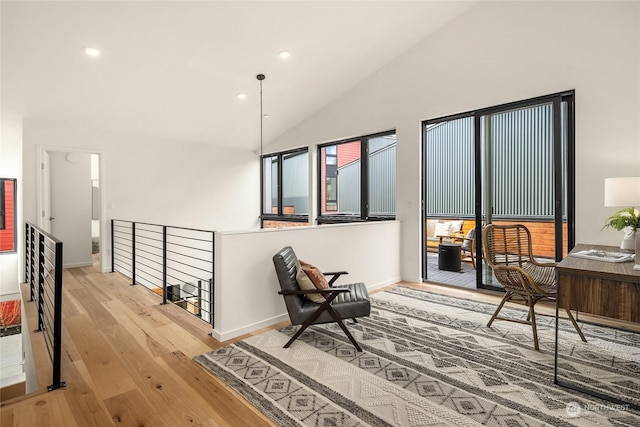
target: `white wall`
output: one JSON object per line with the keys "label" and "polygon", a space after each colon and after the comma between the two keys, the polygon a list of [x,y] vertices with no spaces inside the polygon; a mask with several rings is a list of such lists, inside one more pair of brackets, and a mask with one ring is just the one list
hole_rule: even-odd
{"label": "white wall", "polygon": [[215,248],[215,265],[214,316],[215,322],[213,336],[221,342],[289,318],[282,297],[276,293],[280,290],[272,259],[273,255],[285,246],[292,246],[298,258],[314,265],[322,271],[349,271],[348,275],[339,278],[336,285],[363,281],[369,290],[395,283],[400,280],[400,223],[395,221],[270,229],[242,232],[216,233]]}
{"label": "white wall", "polygon": [[[107,233],[111,218],[214,230],[245,229],[257,228],[259,211],[259,162],[255,153],[173,141],[147,140],[130,135],[119,135],[67,126],[57,123],[26,120],[23,129],[24,203],[24,215],[26,221],[35,221],[37,208],[36,182],[37,176],[37,153],[41,145],[58,149],[76,149],[100,154],[101,165],[101,192],[104,196],[102,237],[105,257],[110,251],[110,239]],[[104,268],[110,267],[105,261]]]}
{"label": "white wall", "polygon": [[615,176],[640,176],[640,2],[580,2],[534,2],[482,2],[317,113],[267,146],[267,150],[275,151],[306,144],[328,141],[395,128],[398,134],[397,217],[402,223],[400,252],[403,280],[420,280],[420,250],[421,244],[420,191],[421,121],[427,119],[573,89],[576,93],[576,242],[618,245],[621,238],[619,231],[600,231],[605,219],[616,209],[603,207],[604,178]]}
{"label": "white wall", "polygon": [[19,299],[19,263],[23,236],[21,204],[22,199],[22,170],[20,161],[22,153],[22,123],[20,117],[4,114],[0,115],[0,177],[17,179],[16,223],[17,231],[17,251],[13,253],[0,253],[0,301],[4,296],[8,299]]}

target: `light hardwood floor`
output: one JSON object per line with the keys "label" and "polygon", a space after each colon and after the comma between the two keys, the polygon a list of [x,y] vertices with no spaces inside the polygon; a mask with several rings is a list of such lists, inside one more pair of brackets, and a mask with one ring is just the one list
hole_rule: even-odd
{"label": "light hardwood floor", "polygon": [[[130,286],[129,280],[117,273],[102,274],[90,267],[65,270],[63,280],[63,349],[62,378],[67,387],[50,392],[42,391],[3,403],[0,409],[0,423],[1,427],[59,426],[273,426],[271,422],[242,399],[231,389],[192,361],[192,357],[224,345],[208,335],[210,326],[173,304],[161,305],[159,296],[141,286]],[[51,383],[51,365],[41,334],[32,334],[32,343],[40,391]],[[29,326],[36,324],[34,303],[26,303]]]}
{"label": "light hardwood floor", "polygon": [[[51,365],[41,334],[31,334],[35,363],[38,368],[38,384],[41,391],[2,403],[0,407],[0,423],[1,427],[60,426],[68,427],[77,426],[274,426],[269,420],[247,403],[229,387],[207,372],[190,359],[194,356],[228,344],[218,342],[209,335],[210,326],[173,304],[161,305],[159,296],[141,286],[131,286],[128,279],[116,273],[101,274],[91,267],[64,270],[63,315],[63,350],[62,379],[67,383],[65,388],[49,392],[44,391],[51,382]],[[427,284],[402,284],[461,297],[498,303],[501,298],[499,294]],[[36,324],[34,303],[26,303],[30,328]],[[27,288],[24,284],[23,295],[28,299]],[[553,311],[548,307],[540,306],[542,310]]]}

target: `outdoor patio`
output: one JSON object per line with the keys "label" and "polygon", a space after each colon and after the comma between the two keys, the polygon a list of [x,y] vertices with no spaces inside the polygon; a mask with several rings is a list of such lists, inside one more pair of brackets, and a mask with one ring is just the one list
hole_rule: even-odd
{"label": "outdoor patio", "polygon": [[441,270],[438,267],[438,252],[427,252],[427,281],[437,283],[439,283],[472,289],[476,289],[476,280],[475,276],[476,272],[471,262],[463,261],[462,260],[460,272]]}

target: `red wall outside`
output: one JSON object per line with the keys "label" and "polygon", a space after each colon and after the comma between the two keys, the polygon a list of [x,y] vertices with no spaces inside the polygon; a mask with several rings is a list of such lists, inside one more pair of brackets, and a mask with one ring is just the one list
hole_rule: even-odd
{"label": "red wall outside", "polygon": [[337,164],[338,168],[350,163],[360,158],[360,154],[361,150],[360,145],[360,141],[355,141],[349,143],[339,144],[337,147]]}
{"label": "red wall outside", "polygon": [[5,228],[0,231],[0,251],[11,251],[15,250],[14,245],[14,226],[15,228],[14,219],[15,215],[14,214],[14,182],[9,180],[4,181],[5,207]]}

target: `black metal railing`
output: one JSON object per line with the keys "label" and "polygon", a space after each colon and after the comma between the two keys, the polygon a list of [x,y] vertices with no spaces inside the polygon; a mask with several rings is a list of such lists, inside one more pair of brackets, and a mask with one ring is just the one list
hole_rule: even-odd
{"label": "black metal railing", "polygon": [[214,326],[214,242],[215,232],[203,230],[113,219],[111,223],[111,239],[112,245],[111,258],[112,272],[118,272],[132,279],[132,285],[140,284],[161,295],[163,304],[171,302],[176,304]]}
{"label": "black metal railing", "polygon": [[65,383],[61,379],[62,329],[62,282],[63,260],[63,243],[43,230],[27,222],[25,229],[25,281],[30,287],[30,302],[36,302],[38,309],[38,325],[35,332],[42,332],[47,349],[52,362],[52,384],[47,387],[49,391],[64,387]]}

